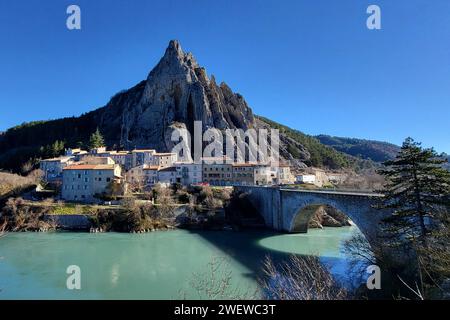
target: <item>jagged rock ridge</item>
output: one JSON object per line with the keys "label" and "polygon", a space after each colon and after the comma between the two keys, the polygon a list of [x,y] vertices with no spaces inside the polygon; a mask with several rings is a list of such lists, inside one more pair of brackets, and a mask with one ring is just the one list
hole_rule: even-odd
{"label": "jagged rock ridge", "polygon": [[184,127],[193,133],[193,121],[202,121],[204,130],[212,127],[222,130],[231,128],[240,128],[245,130],[254,127],[255,122],[252,111],[241,95],[235,93],[224,83],[217,85],[214,76],[209,78],[204,68],[200,67],[191,53],[184,53],[178,41],[172,40],[158,64],[149,74],[146,80],[131,89],[117,95],[106,105],[101,120],[102,131],[109,132],[116,128],[120,128],[120,135],[117,139],[118,144],[125,148],[131,148],[137,146],[145,146],[168,152],[174,146],[170,139],[174,126]]}

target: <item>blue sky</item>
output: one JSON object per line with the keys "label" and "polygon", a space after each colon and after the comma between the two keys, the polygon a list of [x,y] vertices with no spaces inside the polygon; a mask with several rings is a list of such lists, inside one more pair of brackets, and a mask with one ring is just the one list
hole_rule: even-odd
{"label": "blue sky", "polygon": [[[193,52],[200,64],[219,81],[224,81],[234,90],[242,94],[256,113],[310,134],[324,134],[382,140],[400,144],[406,136],[411,136],[429,146],[450,153],[449,125],[450,111],[450,0],[370,0],[320,0],[266,1],[168,0],[155,1],[71,0],[23,1],[3,0],[0,4],[0,131],[27,121],[78,115],[104,105],[118,91],[132,86],[144,78],[161,57],[170,39],[179,39],[184,50]],[[380,5],[382,12],[382,30],[372,31],[366,28],[366,8],[371,4]],[[81,6],[82,30],[70,31],[66,28],[66,9],[71,3]]]}

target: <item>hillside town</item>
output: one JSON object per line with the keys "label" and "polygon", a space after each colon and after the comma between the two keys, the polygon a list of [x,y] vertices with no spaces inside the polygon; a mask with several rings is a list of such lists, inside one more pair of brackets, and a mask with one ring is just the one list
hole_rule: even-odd
{"label": "hillside town", "polygon": [[61,198],[66,201],[85,202],[96,202],[98,195],[104,194],[110,190],[113,185],[120,186],[121,192],[142,192],[157,184],[168,186],[173,184],[190,185],[229,186],[261,186],[290,185],[295,183],[316,185],[320,187],[332,180],[340,180],[339,174],[328,175],[322,170],[318,169],[306,171],[296,175],[288,164],[280,164],[276,166],[258,163],[233,163],[223,158],[202,158],[200,163],[178,161],[177,153],[160,153],[153,149],[137,149],[130,151],[109,151],[104,147],[98,147],[88,151],[80,149],[66,149],[64,155],[56,158],[40,160],[40,167],[46,182],[59,185],[61,189]]}

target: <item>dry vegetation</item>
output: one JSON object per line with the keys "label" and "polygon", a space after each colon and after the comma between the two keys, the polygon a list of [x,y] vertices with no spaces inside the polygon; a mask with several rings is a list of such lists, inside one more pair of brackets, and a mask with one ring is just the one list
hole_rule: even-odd
{"label": "dry vegetation", "polygon": [[353,189],[373,191],[381,190],[385,182],[384,177],[377,173],[375,169],[362,170],[362,171],[358,173],[351,171],[346,172],[347,177],[343,182],[339,184],[339,188],[349,189]]}
{"label": "dry vegetation", "polygon": [[104,209],[92,208],[90,218],[94,228],[106,231],[129,232],[139,232],[137,233],[153,231],[157,229],[167,229],[172,227],[172,220],[167,216],[163,216],[158,208],[149,202],[143,203],[138,202],[134,197],[127,197],[122,202],[122,208],[118,209]]}
{"label": "dry vegetation", "polygon": [[370,299],[417,299],[421,300],[428,299],[450,299],[450,293],[450,238],[450,220],[447,211],[443,210],[439,215],[440,223],[432,232],[425,243],[412,238],[411,243],[397,243],[390,237],[379,235],[369,240],[360,234],[353,237],[344,243],[343,250],[350,260],[349,269],[353,271],[348,275],[353,278],[358,277],[365,277],[367,265],[378,265],[382,271],[381,283],[382,290],[367,290],[364,284],[356,291],[357,298]]}
{"label": "dry vegetation", "polygon": [[0,225],[0,238],[4,236],[5,236],[6,224],[7,223],[2,223],[4,224]]}
{"label": "dry vegetation", "polygon": [[2,224],[5,231],[47,231],[56,229],[56,224],[50,219],[44,218],[49,211],[49,208],[37,207],[28,205],[22,198],[9,198],[0,215],[0,224]]}
{"label": "dry vegetation", "polygon": [[41,174],[40,170],[33,171],[26,177],[15,174],[4,172],[0,172],[0,198],[6,196],[7,194],[17,190],[24,189],[30,186],[38,184],[40,182]]}
{"label": "dry vegetation", "polygon": [[328,269],[322,264],[317,256],[303,256],[291,255],[288,260],[278,264],[274,263],[270,257],[266,258],[263,269],[265,276],[261,283],[262,288],[269,299],[282,300],[343,300],[347,298],[347,292],[335,280]]}
{"label": "dry vegetation", "polygon": [[180,291],[180,294],[183,299],[196,299],[219,300],[244,300],[257,299],[261,296],[258,289],[242,288],[232,282],[233,276],[228,258],[216,256],[211,258],[211,260],[208,264],[205,272],[194,273],[188,284],[196,291],[196,296],[189,296],[185,291]]}
{"label": "dry vegetation", "polygon": [[[169,229],[179,224],[187,226],[206,224],[214,220],[215,210],[223,209],[226,203],[230,198],[231,190],[210,188],[211,187],[184,187],[180,185],[174,185],[170,187],[166,187],[160,184],[156,184],[150,192],[144,192],[137,195],[129,195],[122,199],[120,209],[112,210],[105,209],[97,210],[93,210],[91,219],[94,227],[105,231],[134,232],[146,232],[158,229]],[[175,211],[180,208],[183,213],[183,222],[180,222]]]}

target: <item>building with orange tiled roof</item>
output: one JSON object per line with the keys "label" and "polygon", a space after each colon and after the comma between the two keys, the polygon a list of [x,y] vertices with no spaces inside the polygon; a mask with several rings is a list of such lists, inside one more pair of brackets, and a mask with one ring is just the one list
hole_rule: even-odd
{"label": "building with orange tiled roof", "polygon": [[[202,167],[203,175],[202,181],[207,183],[211,185],[220,186],[229,186],[233,184],[233,176],[232,172],[233,168],[231,163],[224,162],[224,159],[214,158],[204,158]],[[207,160],[218,159],[218,161],[209,161]]]}
{"label": "building with orange tiled roof", "polygon": [[107,192],[112,183],[121,183],[122,181],[120,165],[114,164],[74,164],[64,168],[63,171],[62,198],[67,201],[88,202],[96,202],[97,200],[96,196]]}
{"label": "building with orange tiled roof", "polygon": [[233,185],[254,185],[254,168],[255,164],[249,163],[233,163],[232,167],[233,169]]}

